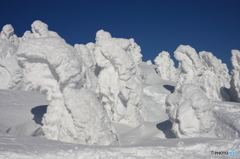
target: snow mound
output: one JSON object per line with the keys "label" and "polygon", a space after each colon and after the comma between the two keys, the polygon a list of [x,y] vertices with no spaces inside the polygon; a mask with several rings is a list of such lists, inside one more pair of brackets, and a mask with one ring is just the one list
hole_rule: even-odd
{"label": "snow mound", "polygon": [[97,93],[99,94],[99,98],[102,104],[106,110],[109,116],[112,121],[120,122],[136,126],[142,122],[142,118],[139,112],[141,108],[142,102],[141,72],[139,65],[141,62],[141,58],[142,56],[140,52],[141,50],[139,46],[135,43],[133,39],[112,38],[110,33],[101,30],[96,33],[96,45],[94,53],[96,57],[97,66],[98,70],[97,75],[98,79],[97,88]]}
{"label": "snow mound", "polygon": [[148,64],[143,62],[140,66],[141,66],[142,73],[144,81],[142,84],[143,90],[143,101],[142,108],[140,111],[144,120],[150,122],[163,121],[168,119],[168,115],[166,113],[166,109],[165,102],[166,98],[174,89],[175,83],[173,82],[164,80],[156,73],[155,68],[157,66],[152,65],[148,65]]}
{"label": "snow mound", "polygon": [[232,73],[231,83],[230,81],[231,85],[230,91],[232,100],[236,102],[240,102],[240,79],[239,81],[240,77],[240,51],[238,50],[233,50],[231,51],[232,55],[231,60],[232,66],[231,75]]}
{"label": "snow mound", "polygon": [[174,53],[175,58],[179,61],[179,67],[180,73],[176,89],[178,89],[184,84],[194,84],[199,85],[202,90],[206,93],[207,97],[213,100],[217,100],[221,101],[224,100],[228,100],[230,99],[228,94],[226,93],[225,89],[230,87],[229,83],[230,79],[230,77],[228,74],[228,70],[226,64],[223,64],[222,61],[213,56],[212,53],[203,51],[198,54],[197,53],[195,49],[188,45],[180,45],[176,50]]}
{"label": "snow mound", "polygon": [[0,36],[0,80],[1,86],[0,84],[0,89],[12,89],[17,88],[18,83],[21,81],[22,77],[22,70],[18,65],[18,63],[17,58],[15,53],[17,49],[18,41],[18,40],[15,34],[14,35],[14,30],[11,25],[5,25],[2,30]]}
{"label": "snow mound", "polygon": [[162,79],[168,80],[176,82],[178,80],[179,70],[174,67],[174,63],[172,59],[170,58],[170,54],[168,52],[164,51],[162,51],[154,60],[154,61],[157,66],[157,72]]}
{"label": "snow mound", "polygon": [[169,95],[166,100],[166,104],[167,108],[166,110],[170,120],[171,120],[173,124],[173,129],[172,127],[173,132],[176,136],[180,138],[199,137],[214,137],[215,118],[214,118],[211,110],[213,106],[210,101],[197,85],[189,84],[184,84],[186,85],[182,85],[180,89],[176,90],[174,93]]}
{"label": "snow mound", "polygon": [[35,21],[32,25],[32,34],[25,40],[20,43],[17,53],[19,63],[24,71],[24,78],[22,82],[21,88],[25,90],[40,91],[48,96],[47,97],[50,104],[47,109],[47,113],[45,114],[42,122],[43,124],[42,129],[46,138],[68,142],[94,145],[98,144],[102,145],[117,144],[117,136],[114,128],[105,114],[101,105],[98,101],[95,94],[90,90],[86,90],[83,86],[86,80],[86,68],[81,58],[78,54],[75,48],[69,45],[55,33],[47,30],[47,25],[39,21]]}

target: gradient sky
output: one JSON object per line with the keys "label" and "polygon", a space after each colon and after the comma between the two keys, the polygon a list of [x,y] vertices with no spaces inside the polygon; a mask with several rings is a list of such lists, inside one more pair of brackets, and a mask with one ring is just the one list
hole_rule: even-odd
{"label": "gradient sky", "polygon": [[95,42],[95,34],[100,29],[110,32],[113,37],[122,38],[134,38],[137,43],[141,46],[144,61],[149,60],[153,60],[162,51],[168,51],[173,59],[173,53],[180,44],[192,46],[198,52],[203,50],[211,52],[225,63],[231,68],[230,62],[231,50],[236,49],[240,50],[240,0],[74,0],[39,0],[2,0],[0,4],[0,28],[6,24],[12,24],[18,36],[22,36],[25,31],[31,29],[30,25],[35,20],[40,20],[49,25],[49,30],[55,31],[71,45],[77,44],[85,44],[89,42]]}

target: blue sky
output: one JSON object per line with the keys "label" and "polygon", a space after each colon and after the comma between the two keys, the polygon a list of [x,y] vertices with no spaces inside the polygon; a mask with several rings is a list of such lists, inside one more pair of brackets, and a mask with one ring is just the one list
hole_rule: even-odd
{"label": "blue sky", "polygon": [[12,24],[18,36],[22,36],[25,31],[30,29],[31,23],[35,20],[40,20],[48,24],[50,30],[55,31],[70,44],[73,45],[77,43],[81,44],[85,44],[89,42],[95,42],[95,34],[100,29],[110,32],[113,37],[126,38],[134,38],[137,43],[141,46],[144,61],[149,59],[152,60],[162,51],[168,51],[173,58],[173,53],[180,44],[186,45],[190,45],[198,51],[209,51],[219,58],[230,67],[231,48],[240,50],[240,0],[74,0],[39,0],[10,0],[8,1],[1,1],[0,8],[0,28],[6,24]]}

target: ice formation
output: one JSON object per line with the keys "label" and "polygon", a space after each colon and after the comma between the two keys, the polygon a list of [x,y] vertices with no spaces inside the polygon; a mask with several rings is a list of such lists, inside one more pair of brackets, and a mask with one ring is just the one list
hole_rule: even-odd
{"label": "ice formation", "polygon": [[230,92],[231,94],[231,99],[236,102],[240,102],[240,51],[238,50],[233,50],[231,51],[232,55],[231,60],[232,66],[231,75],[232,73],[231,84]]}
{"label": "ice formation", "polygon": [[174,63],[172,59],[170,58],[170,54],[168,52],[164,51],[162,51],[154,60],[155,64],[157,65],[157,69],[156,69],[158,74],[159,74],[162,79],[173,81],[177,81],[178,79],[179,71],[174,67]]}
{"label": "ice formation", "polygon": [[83,88],[86,80],[86,67],[82,59],[78,54],[75,48],[69,45],[54,32],[47,30],[47,25],[39,21],[35,21],[32,25],[32,34],[27,33],[27,37],[22,40],[19,46],[17,53],[20,66],[24,69],[24,78],[22,84],[22,89],[36,91],[40,91],[46,94],[50,104],[47,109],[47,113],[45,114],[42,122],[43,126],[42,128],[46,138],[51,139],[69,142],[94,145],[98,144],[103,145],[118,144],[117,135],[114,128],[111,124],[95,94],[93,91]]}
{"label": "ice formation", "polygon": [[224,64],[218,59],[214,56],[213,57],[212,53],[203,51],[198,54],[197,53],[194,48],[190,47],[189,45],[183,46],[185,45],[180,45],[176,50],[174,53],[175,58],[179,61],[179,65],[180,73],[176,88],[177,89],[178,89],[184,84],[194,84],[199,85],[201,89],[205,92],[208,98],[215,100],[229,100],[229,96],[225,91],[225,89],[230,87],[229,83],[230,79],[230,77],[228,74],[228,70],[226,64]]}
{"label": "ice formation", "polygon": [[213,137],[215,136],[214,132],[215,124],[215,118],[214,118],[211,110],[213,106],[210,101],[207,97],[202,91],[199,86],[191,84],[184,84],[177,90],[172,94],[169,95],[166,100],[166,104],[167,108],[166,110],[169,116],[169,118],[172,122],[173,123],[173,127],[172,129],[175,135],[180,138],[195,137]]}
{"label": "ice formation", "polygon": [[11,25],[5,25],[2,30],[1,32],[0,41],[0,83],[0,89],[12,89],[16,88],[19,82],[21,81],[22,77],[22,70],[18,65],[17,56],[16,58],[17,42],[17,38],[15,34],[14,35],[14,30]]}
{"label": "ice formation", "polygon": [[96,47],[94,53],[96,57],[97,67],[99,68],[98,75],[97,91],[100,100],[107,112],[111,120],[119,122],[126,123],[130,125],[135,126],[141,123],[142,119],[141,115],[138,111],[141,109],[142,99],[141,74],[139,65],[141,62],[141,58],[140,47],[135,43],[133,39],[128,40],[119,38],[112,38],[110,33],[101,30],[96,33]]}

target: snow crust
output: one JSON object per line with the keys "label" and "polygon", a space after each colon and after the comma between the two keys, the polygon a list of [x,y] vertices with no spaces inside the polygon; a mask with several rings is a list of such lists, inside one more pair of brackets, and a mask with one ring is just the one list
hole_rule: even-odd
{"label": "snow crust", "polygon": [[142,98],[141,75],[140,68],[138,64],[140,64],[142,56],[140,52],[140,47],[135,43],[133,39],[112,38],[109,32],[101,30],[96,33],[96,45],[94,53],[96,57],[97,66],[98,66],[100,70],[98,75],[97,92],[99,94],[99,98],[101,102],[108,114],[111,120],[114,121],[125,123],[135,126],[139,125],[142,121],[141,115],[139,111],[142,105]]}
{"label": "snow crust", "polygon": [[168,52],[164,51],[162,51],[162,52],[158,54],[158,55],[154,60],[154,61],[157,66],[157,72],[162,79],[168,80],[176,82],[178,79],[179,73],[178,69],[174,67],[174,63],[172,59],[170,58],[170,54]]}
{"label": "snow crust", "polygon": [[233,50],[231,51],[232,55],[231,60],[232,66],[231,75],[232,73],[231,84],[231,89],[230,87],[231,96],[232,100],[236,102],[240,102],[240,51],[238,50]]}
{"label": "snow crust", "polygon": [[105,145],[118,144],[117,139],[117,135],[114,128],[105,114],[101,105],[98,101],[95,94],[90,90],[83,88],[83,86],[86,80],[86,67],[81,58],[78,54],[75,48],[65,43],[65,41],[52,32],[47,30],[47,25],[39,21],[35,21],[32,25],[33,32],[29,39],[23,40],[19,46],[17,53],[19,62],[24,71],[24,78],[22,82],[22,89],[30,91],[40,91],[46,94],[50,104],[44,117],[42,122],[43,124],[42,128],[46,138],[51,139],[75,143],[88,144],[92,145],[99,144]]}
{"label": "snow crust", "polygon": [[176,89],[178,89],[184,84],[194,84],[199,85],[201,89],[205,92],[208,98],[221,101],[224,100],[230,100],[230,96],[226,93],[225,88],[229,89],[230,87],[230,78],[226,64],[223,64],[221,60],[216,58],[212,53],[203,51],[198,54],[197,53],[195,49],[188,45],[180,45],[176,50],[174,53],[174,57],[179,61],[179,66],[180,72]]}

